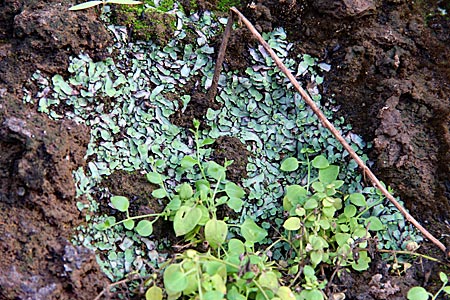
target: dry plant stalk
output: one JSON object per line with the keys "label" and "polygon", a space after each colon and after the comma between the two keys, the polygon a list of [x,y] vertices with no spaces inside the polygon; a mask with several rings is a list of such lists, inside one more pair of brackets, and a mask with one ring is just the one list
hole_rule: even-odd
{"label": "dry plant stalk", "polygon": [[214,102],[217,92],[219,77],[222,69],[222,65],[224,60],[227,46],[232,29],[234,13],[230,12],[227,23],[224,33],[216,62],[212,83],[212,84],[208,91],[207,95],[207,99],[210,103]]}
{"label": "dry plant stalk", "polygon": [[369,178],[374,186],[380,190],[387,199],[396,206],[396,207],[410,223],[414,225],[423,235],[443,251],[444,251],[447,257],[450,256],[450,252],[447,252],[447,247],[437,239],[429,232],[413,217],[409,214],[403,206],[399,204],[396,200],[382,184],[373,173],[365,164],[359,156],[355,152],[348,143],[336,129],[328,120],[308,94],[300,85],[296,79],[286,67],[281,60],[250,22],[234,7],[230,10],[235,13],[262,45],[275,62],[278,68],[286,75],[293,85],[295,89],[299,92],[303,99],[318,117],[324,126],[329,129],[336,138],[343,146],[348,151],[350,155],[357,163],[362,170],[363,174]]}

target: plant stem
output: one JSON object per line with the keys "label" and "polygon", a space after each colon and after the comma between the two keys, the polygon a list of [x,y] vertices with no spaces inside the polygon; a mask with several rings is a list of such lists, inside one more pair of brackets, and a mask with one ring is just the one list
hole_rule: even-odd
{"label": "plant stem", "polygon": [[256,286],[261,292],[266,300],[270,300],[270,299],[264,290],[255,279],[252,279],[253,282]]}
{"label": "plant stem", "polygon": [[356,214],[356,218],[358,218],[358,219],[367,211],[375,206],[379,204],[383,201],[383,198],[380,199],[375,202],[371,204],[373,205],[368,206],[361,212],[357,215]]}
{"label": "plant stem", "polygon": [[324,126],[331,131],[335,138],[339,141],[362,170],[364,176],[368,176],[373,185],[379,189],[397,208],[409,222],[413,224],[421,233],[438,247],[449,257],[450,253],[444,245],[429,232],[413,217],[408,213],[404,207],[399,204],[396,200],[382,184],[369,168],[365,164],[363,160],[358,156],[348,143],[330,121],[325,116],[308,94],[300,85],[296,79],[269,45],[261,36],[251,23],[233,6],[230,10],[235,13],[262,45],[272,58],[280,70],[288,77],[295,89],[299,92],[303,99],[318,117]]}
{"label": "plant stem", "polygon": [[157,217],[150,223],[153,223],[157,221],[161,215],[162,214],[148,214],[146,215],[141,215],[137,216],[129,217],[128,218],[115,223],[110,226],[111,227],[113,227],[125,222],[129,220],[139,219],[149,217]]}
{"label": "plant stem", "polygon": [[377,251],[384,253],[399,254],[409,255],[419,257],[442,264],[449,265],[445,263],[436,258],[423,254],[409,251],[399,250],[378,249],[377,249]]}
{"label": "plant stem", "polygon": [[306,155],[305,154],[307,161],[307,183],[306,190],[309,191],[309,189],[311,182],[310,183],[311,177],[311,165],[310,160],[307,152]]}
{"label": "plant stem", "polygon": [[197,163],[201,172],[201,174],[204,180],[207,180],[204,170],[204,169],[202,166],[200,158],[200,151],[199,134],[199,127],[196,127],[195,130],[194,134],[196,146],[196,151]]}
{"label": "plant stem", "polygon": [[[241,267],[238,265],[233,264],[223,260],[214,256],[210,255],[209,257],[208,255],[207,259],[222,263],[231,267],[238,269]],[[206,259],[206,256],[204,256],[205,257]]]}

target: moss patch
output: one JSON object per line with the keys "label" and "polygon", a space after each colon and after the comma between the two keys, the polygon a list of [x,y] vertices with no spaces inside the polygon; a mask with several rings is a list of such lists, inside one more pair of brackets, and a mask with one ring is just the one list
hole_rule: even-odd
{"label": "moss patch", "polygon": [[166,6],[161,6],[157,9],[151,8],[144,8],[143,6],[129,7],[119,7],[114,11],[113,18],[113,22],[122,26],[126,26],[130,29],[131,35],[134,40],[152,40],[161,45],[164,45],[168,43],[170,37],[172,37],[174,33],[176,22],[176,16],[163,11],[162,9],[170,10],[169,6],[173,8],[173,2],[172,0],[161,3]]}
{"label": "moss patch", "polygon": [[208,10],[216,12],[228,12],[229,8],[234,6],[239,7],[242,1],[238,0],[181,0],[180,2],[184,9],[187,14],[193,13],[196,11],[203,11]]}

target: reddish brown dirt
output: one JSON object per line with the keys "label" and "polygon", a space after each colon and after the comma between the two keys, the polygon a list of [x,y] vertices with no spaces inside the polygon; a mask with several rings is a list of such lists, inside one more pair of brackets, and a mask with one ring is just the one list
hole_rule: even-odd
{"label": "reddish brown dirt", "polygon": [[[450,18],[436,15],[437,1],[377,0],[260,0],[244,9],[244,14],[263,31],[282,25],[287,30],[296,52],[313,54],[333,66],[323,92],[334,97],[341,106],[340,112],[374,147],[371,153],[377,175],[397,191],[415,216],[437,237],[449,246],[450,188],[450,136],[449,132],[450,116]],[[82,220],[75,207],[74,190],[71,172],[85,163],[83,157],[89,137],[87,129],[67,121],[55,122],[36,112],[34,107],[23,107],[20,90],[37,67],[49,74],[66,72],[69,56],[85,50],[93,57],[102,58],[110,37],[93,10],[67,14],[68,1],[40,1],[6,0],[0,3],[0,210],[0,299],[92,299],[108,282],[98,269],[93,254],[85,249],[72,246],[68,241],[73,233],[72,228]],[[396,278],[387,273],[385,263],[376,261],[371,270],[360,276],[343,277],[335,282],[330,291],[346,291],[347,299],[402,299],[410,286],[418,284],[436,288],[433,278],[440,270],[437,264],[415,264],[406,277]],[[227,60],[229,67],[237,69],[245,67],[247,44],[255,42],[241,29],[231,37]],[[240,158],[240,144],[222,140],[214,149],[218,159]],[[116,174],[109,184],[112,189],[127,176]],[[445,259],[431,244],[424,244],[425,252],[433,251],[432,255]],[[223,155],[221,144],[237,153],[235,158]],[[203,116],[194,110],[189,114],[197,118]],[[440,4],[450,12],[450,3]],[[182,120],[188,127],[192,120]],[[201,1],[203,6],[207,7],[208,1]],[[141,203],[142,197],[138,194],[137,202]]]}
{"label": "reddish brown dirt", "polygon": [[83,158],[89,139],[89,130],[70,121],[54,122],[31,108],[24,107],[21,102],[21,89],[27,79],[38,68],[49,73],[64,73],[68,65],[68,58],[82,50],[96,50],[99,56],[103,54],[100,50],[108,44],[109,35],[94,14],[67,15],[68,4],[57,1],[24,1],[13,0],[0,2],[0,210],[1,214],[0,229],[0,299],[93,299],[109,282],[99,269],[94,254],[85,248],[73,246],[69,241],[73,233],[72,228],[82,220],[76,208],[75,189],[71,172],[86,163]]}

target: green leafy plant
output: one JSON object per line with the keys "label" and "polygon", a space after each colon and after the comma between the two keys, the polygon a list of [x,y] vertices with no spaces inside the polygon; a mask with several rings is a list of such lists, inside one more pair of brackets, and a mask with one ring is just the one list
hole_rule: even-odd
{"label": "green leafy plant", "polygon": [[421,287],[414,287],[409,290],[407,295],[407,299],[410,300],[426,300],[431,298],[433,300],[438,299],[438,296],[443,292],[448,296],[450,296],[450,286],[446,286],[448,285],[448,277],[445,273],[441,272],[440,271],[439,275],[442,285],[441,287],[434,295],[426,290],[425,288]]}
{"label": "green leafy plant", "polygon": [[[289,216],[282,225],[288,232],[287,240],[295,251],[294,261],[301,262],[308,261],[314,269],[321,263],[342,267],[351,267],[355,270],[359,271],[367,269],[371,260],[366,250],[367,240],[370,236],[370,231],[382,230],[384,226],[378,218],[374,217],[366,218],[362,216],[369,208],[363,193],[354,193],[345,196],[338,191],[344,182],[338,179],[339,167],[331,164],[324,156],[319,155],[308,164],[309,174],[311,166],[318,176],[304,187],[299,185],[291,185],[286,188],[286,192],[283,202],[283,207]],[[288,158],[281,165],[282,170],[292,171],[297,169],[299,162],[294,158]]]}
{"label": "green leafy plant", "polygon": [[140,1],[128,0],[104,0],[102,1],[90,1],[73,6],[68,9],[71,10],[81,10],[86,9],[100,5],[114,4],[118,4],[133,5],[141,4],[144,3]]}
{"label": "green leafy plant", "polygon": [[[153,171],[146,174],[147,180],[160,187],[152,191],[152,197],[159,199],[167,199],[168,203],[162,212],[131,217],[128,210],[130,201],[124,196],[111,196],[111,204],[115,209],[126,213],[126,219],[116,222],[115,217],[111,216],[102,223],[98,225],[97,229],[104,229],[121,224],[128,230],[134,230],[142,236],[149,236],[153,231],[153,223],[162,217],[173,222],[173,226],[176,236],[184,236],[187,241],[195,243],[206,241],[212,248],[217,249],[225,240],[228,233],[228,226],[226,222],[217,218],[217,207],[226,204],[236,212],[240,211],[243,203],[242,199],[245,195],[244,190],[236,184],[226,180],[226,169],[232,162],[228,161],[222,166],[212,161],[201,162],[201,148],[214,142],[212,138],[200,139],[199,132],[200,122],[194,121],[195,130],[191,130],[195,138],[197,157],[185,156],[180,162],[183,172],[201,172],[201,177],[192,184],[182,183],[175,187],[174,191],[168,190],[165,185],[165,177],[160,173]],[[257,225],[250,219],[240,226],[248,241],[253,243],[258,241],[262,233],[257,231]],[[135,219],[153,218],[152,221],[142,220],[135,226]]]}
{"label": "green leafy plant", "polygon": [[227,244],[227,250],[224,249],[223,254],[218,256],[213,255],[209,252],[201,253],[191,249],[177,256],[176,263],[171,264],[165,269],[163,278],[165,290],[168,295],[168,299],[178,299],[182,294],[190,299],[213,299],[222,300],[227,294],[227,299],[243,300],[248,299],[269,299],[292,300],[296,297],[289,287],[283,285],[281,281],[281,275],[264,254],[251,251],[245,244],[256,240],[250,234],[250,239],[245,238],[246,243],[236,239],[230,239]]}
{"label": "green leafy plant", "polygon": [[306,264],[303,269],[303,274],[306,282],[302,285],[303,289],[300,293],[300,299],[311,300],[324,300],[324,294],[323,289],[324,291],[327,281],[319,281],[315,274],[314,268]]}

